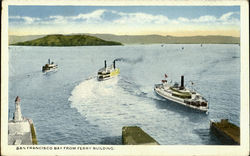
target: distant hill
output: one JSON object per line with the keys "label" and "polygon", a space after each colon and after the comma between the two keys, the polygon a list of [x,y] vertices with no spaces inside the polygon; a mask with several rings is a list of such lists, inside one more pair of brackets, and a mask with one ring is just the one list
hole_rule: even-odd
{"label": "distant hill", "polygon": [[[103,34],[73,34],[76,35],[88,35],[100,38],[100,39],[108,41],[114,41],[119,42],[123,44],[238,44],[240,43],[240,39],[239,37],[225,36],[214,35],[208,36],[187,36],[189,37],[184,36],[180,37],[172,36],[150,35],[123,35]],[[44,37],[45,35],[44,36],[40,35],[32,36],[9,36],[9,43],[12,44],[14,43],[28,41],[28,39],[36,39],[40,37]]]}
{"label": "distant hill", "polygon": [[18,36],[10,35],[9,38],[9,44],[13,44],[19,42],[23,42],[32,40],[46,36],[47,35],[32,35],[22,36]]}
{"label": "distant hill", "polygon": [[240,42],[240,38],[238,37],[213,35],[209,36],[183,36],[179,37],[173,36],[150,35],[121,35],[103,34],[90,34],[93,36],[106,40],[111,40],[123,43],[124,44],[153,44],[157,43],[164,44],[239,44]]}
{"label": "distant hill", "polygon": [[85,35],[64,35],[58,34],[60,35],[48,35],[41,38],[36,39],[28,41],[23,42],[19,42],[11,44],[12,45],[33,46],[90,46],[109,45],[122,45],[121,43],[112,41],[106,41],[102,39],[93,36]]}

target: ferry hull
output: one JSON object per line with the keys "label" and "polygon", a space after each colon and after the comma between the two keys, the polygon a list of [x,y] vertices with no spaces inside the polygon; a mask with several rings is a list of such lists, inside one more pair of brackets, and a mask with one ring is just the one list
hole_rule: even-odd
{"label": "ferry hull", "polygon": [[160,89],[156,87],[155,86],[154,90],[158,95],[170,101],[173,101],[174,102],[190,108],[201,111],[202,112],[206,112],[208,111],[208,107],[197,107],[190,105],[189,105],[185,103],[184,104],[184,100],[176,97],[172,97],[164,94],[164,92]]}
{"label": "ferry hull", "polygon": [[56,64],[55,66],[51,67],[47,67],[47,69],[44,65],[42,68],[42,72],[47,73],[45,72],[56,71],[58,67]]}
{"label": "ferry hull", "polygon": [[57,70],[57,68],[54,68],[50,69],[42,70],[43,73],[56,72]]}
{"label": "ferry hull", "polygon": [[115,77],[119,75],[120,71],[117,67],[116,69],[109,74],[107,75],[98,75],[97,77],[98,81],[104,81]]}
{"label": "ferry hull", "polygon": [[110,77],[111,76],[107,77],[97,77],[98,81],[103,81],[108,80],[114,78],[114,76]]}

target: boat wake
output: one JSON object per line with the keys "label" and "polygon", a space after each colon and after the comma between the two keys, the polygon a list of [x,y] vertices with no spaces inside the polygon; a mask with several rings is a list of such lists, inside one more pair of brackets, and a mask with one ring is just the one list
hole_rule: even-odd
{"label": "boat wake", "polygon": [[[130,88],[129,83],[122,80],[120,76],[104,81],[99,81],[95,78],[85,80],[78,85],[74,88],[69,99],[72,108],[76,108],[81,115],[85,117],[87,121],[94,125],[98,125],[102,130],[113,136],[117,136],[120,135],[122,127],[128,125],[132,125],[143,126],[147,127],[148,124],[150,124],[150,121],[145,122],[145,118],[149,115],[156,117],[154,118],[150,118],[151,122],[155,122],[155,118],[160,122],[161,114],[158,109],[152,103],[148,102],[148,98],[142,98],[143,93],[139,93],[139,91],[134,90]],[[149,129],[153,131],[153,129]]]}
{"label": "boat wake", "polygon": [[101,96],[104,101],[105,98],[112,97],[115,93],[115,88],[118,80],[119,79],[115,78],[105,81],[97,81],[96,77],[90,77],[81,83],[77,86],[75,88],[72,92],[72,96],[68,99],[71,101],[77,102],[78,103],[82,103],[82,102],[86,103],[91,102],[96,103],[94,102],[99,102],[98,100]]}

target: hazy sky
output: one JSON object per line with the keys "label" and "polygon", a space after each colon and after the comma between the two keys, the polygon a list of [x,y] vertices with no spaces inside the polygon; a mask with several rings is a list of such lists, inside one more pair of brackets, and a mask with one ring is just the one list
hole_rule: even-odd
{"label": "hazy sky", "polygon": [[217,35],[240,36],[240,6],[111,6],[113,7],[107,6],[9,6],[9,35],[28,35],[51,34],[91,33],[105,33],[123,35],[139,35],[150,34],[169,35],[182,36],[205,35]]}

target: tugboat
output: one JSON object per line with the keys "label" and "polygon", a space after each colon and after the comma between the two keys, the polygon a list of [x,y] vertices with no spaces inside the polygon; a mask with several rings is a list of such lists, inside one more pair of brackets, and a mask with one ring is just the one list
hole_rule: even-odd
{"label": "tugboat", "polygon": [[[159,95],[164,98],[179,104],[189,107],[193,109],[199,110],[203,112],[207,112],[208,110],[208,104],[207,100],[198,93],[189,89],[184,87],[184,76],[181,76],[181,83],[180,87],[178,83],[173,84],[175,85],[171,85],[167,82],[166,78],[165,80],[162,80],[162,84],[156,84],[154,88],[154,91]],[[167,79],[167,75],[165,73],[165,79],[166,77]]]}
{"label": "tugboat", "polygon": [[50,64],[50,59],[48,59],[48,63],[43,66],[42,68],[42,72],[47,72],[58,68],[58,65],[54,64],[54,62],[51,62]]}
{"label": "tugboat", "polygon": [[97,78],[100,82],[101,81],[107,80],[116,76],[119,75],[120,71],[118,67],[117,69],[115,65],[115,61],[114,59],[113,64],[108,67],[107,68],[106,59],[104,62],[104,67],[98,70]]}

